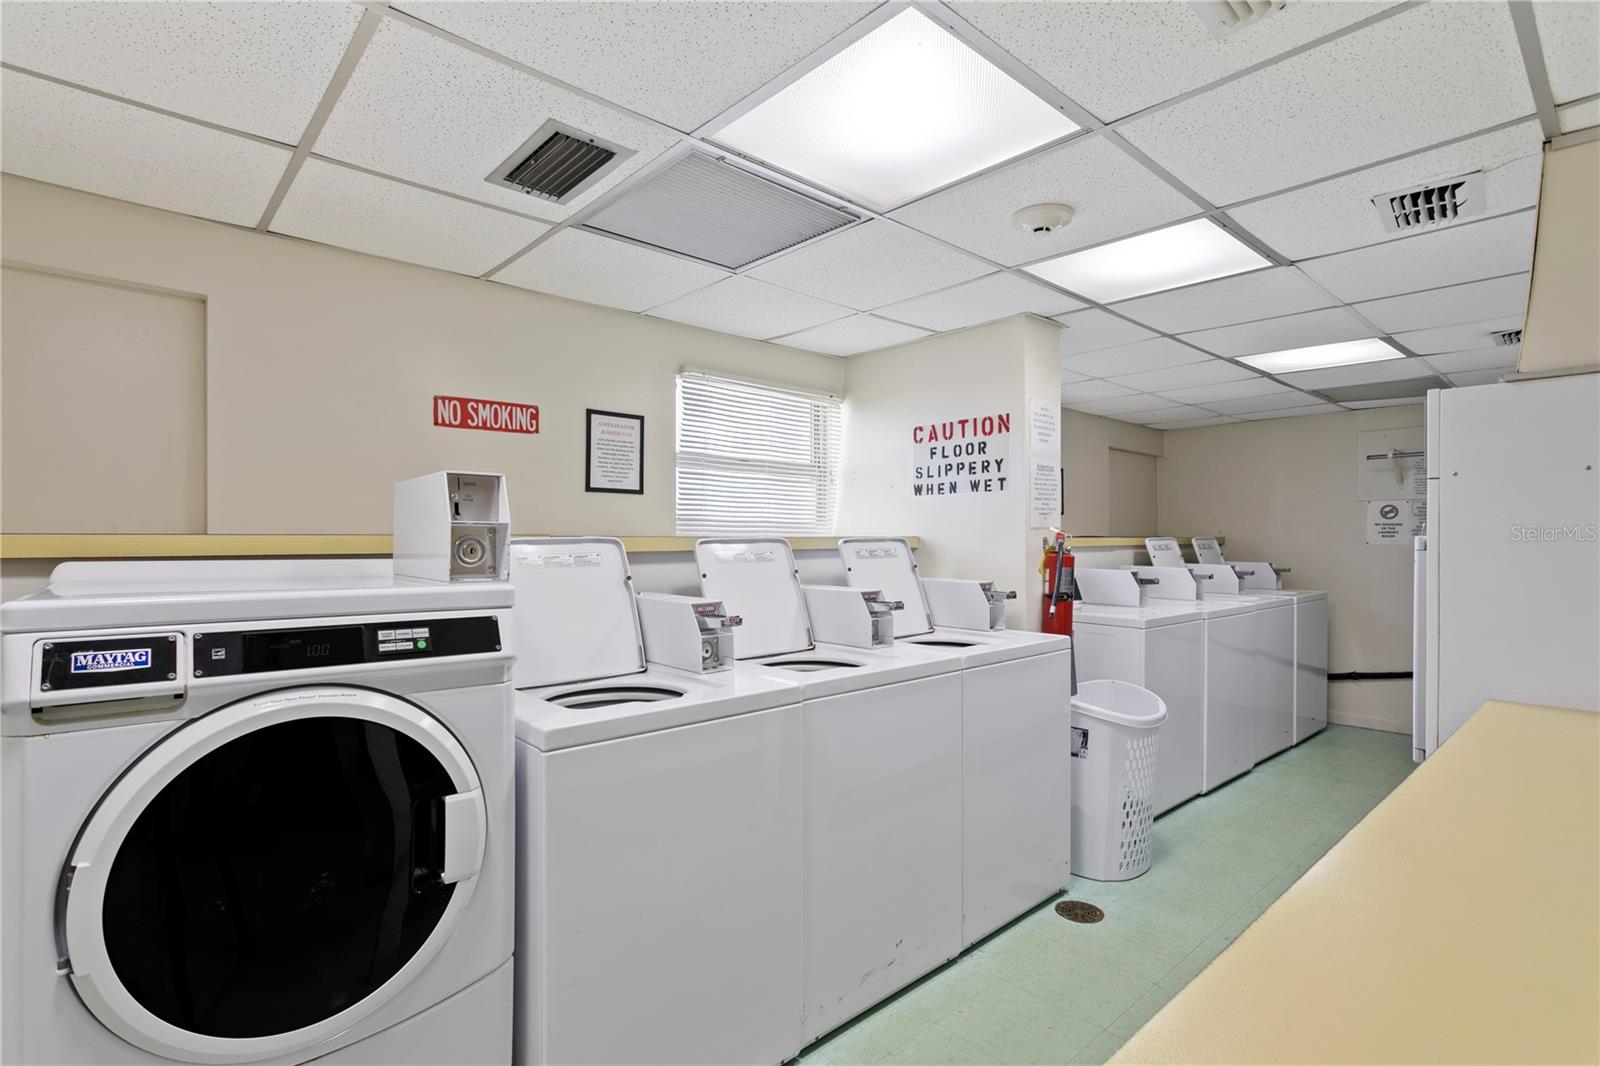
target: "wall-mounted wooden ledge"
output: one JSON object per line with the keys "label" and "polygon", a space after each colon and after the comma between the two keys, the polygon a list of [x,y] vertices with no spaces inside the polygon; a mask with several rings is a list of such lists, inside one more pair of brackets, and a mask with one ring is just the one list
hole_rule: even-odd
{"label": "wall-mounted wooden ledge", "polygon": [[[392,549],[389,535],[187,534],[7,534],[0,537],[0,559],[197,558],[239,557],[362,556],[389,555]],[[620,537],[629,554],[691,552],[697,537]],[[795,550],[825,550],[837,547],[838,537],[799,537],[788,539]],[[919,538],[907,537],[912,547],[919,547]]]}
{"label": "wall-mounted wooden ledge", "polygon": [[[1068,538],[1068,545],[1074,550],[1090,548],[1122,549],[1145,549],[1145,537],[1114,537],[1078,536]],[[1176,538],[1180,547],[1192,547],[1191,538]],[[1226,544],[1226,537],[1217,537],[1218,545]]]}

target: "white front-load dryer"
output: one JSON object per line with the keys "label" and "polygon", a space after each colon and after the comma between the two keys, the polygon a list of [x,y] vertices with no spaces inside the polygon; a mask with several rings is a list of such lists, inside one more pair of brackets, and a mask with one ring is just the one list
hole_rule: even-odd
{"label": "white front-load dryer", "polygon": [[4,1061],[93,1063],[504,1062],[509,1056],[513,869],[510,650],[501,646],[499,621],[512,605],[505,583],[426,585],[396,581],[384,561],[72,563],[57,567],[47,591],[3,606],[0,805],[6,947],[0,973]]}

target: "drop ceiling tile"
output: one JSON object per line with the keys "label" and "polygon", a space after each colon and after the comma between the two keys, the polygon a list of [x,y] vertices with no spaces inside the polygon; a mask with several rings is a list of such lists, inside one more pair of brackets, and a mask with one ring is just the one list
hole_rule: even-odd
{"label": "drop ceiling tile", "polygon": [[1061,361],[1062,368],[1095,377],[1109,377],[1143,371],[1148,371],[1212,360],[1206,353],[1166,337],[1156,337],[1150,339],[1112,348],[1065,356]]}
{"label": "drop ceiling tile", "polygon": [[[316,153],[549,220],[562,220],[678,142],[673,133],[563,89],[390,17],[381,23],[317,141]],[[635,151],[582,193],[564,206],[487,182],[486,178],[551,118]]]}
{"label": "drop ceiling tile", "polygon": [[1354,409],[1372,409],[1384,407],[1418,405],[1423,404],[1423,399],[1410,397],[1385,399],[1346,401],[1344,406]]}
{"label": "drop ceiling tile", "polygon": [[1557,114],[1560,131],[1564,133],[1574,132],[1600,124],[1600,98],[1564,106],[1557,109]]}
{"label": "drop ceiling tile", "polygon": [[749,270],[747,276],[860,310],[869,310],[941,289],[984,275],[993,269],[987,264],[892,222],[874,219],[819,240]]}
{"label": "drop ceiling tile", "polygon": [[1516,274],[1508,277],[1472,282],[1353,305],[1356,311],[1387,333],[1426,328],[1479,319],[1486,316],[1520,315],[1525,314],[1530,274]]}
{"label": "drop ceiling tile", "polygon": [[[893,211],[893,219],[1006,265],[1032,262],[1153,228],[1198,213],[1199,207],[1103,138],[1091,135],[1078,138]],[[1075,209],[1072,221],[1052,234],[1037,235],[1017,229],[1010,220],[1016,210],[1034,203],[1064,203]]]}
{"label": "drop ceiling tile", "polygon": [[1600,5],[1593,2],[1552,2],[1546,0],[1531,4],[1552,94],[1557,103],[1565,103],[1600,92]]}
{"label": "drop ceiling tile", "polygon": [[1299,260],[1407,237],[1409,233],[1387,231],[1371,199],[1479,171],[1484,173],[1484,215],[1493,216],[1534,206],[1538,200],[1542,163],[1542,134],[1537,119],[1529,121],[1230,209],[1226,213],[1271,247],[1291,259]]}
{"label": "drop ceiling tile", "polygon": [[729,334],[761,339],[784,335],[849,316],[850,309],[764,283],[742,275],[735,275],[651,309],[650,315]]}
{"label": "drop ceiling tile", "polygon": [[1239,418],[1223,415],[1214,415],[1212,416],[1188,419],[1166,423],[1158,427],[1165,431],[1196,428],[1234,423],[1240,422]]}
{"label": "drop ceiling tile", "polygon": [[1208,351],[1235,358],[1243,356],[1371,337],[1375,331],[1345,308],[1335,307],[1272,319],[1186,334],[1182,339]]}
{"label": "drop ceiling tile", "polygon": [[1159,397],[1140,393],[1131,395],[1079,402],[1074,405],[1077,410],[1097,414],[1119,414],[1136,411],[1143,412],[1165,409],[1181,409],[1185,406]]}
{"label": "drop ceiling tile", "polygon": [[1535,226],[1534,211],[1466,223],[1396,241],[1299,263],[1306,274],[1340,298],[1352,302],[1521,272],[1531,269]]}
{"label": "drop ceiling tile", "polygon": [[1296,406],[1303,406],[1322,403],[1321,399],[1284,387],[1277,390],[1239,399],[1217,400],[1208,401],[1204,406],[1219,413],[1240,415],[1262,411],[1280,410]]}
{"label": "drop ceiling tile", "polygon": [[1454,374],[1485,370],[1511,370],[1517,365],[1520,346],[1512,345],[1426,356],[1425,362],[1440,374]]}
{"label": "drop ceiling tile", "polygon": [[1264,377],[1254,377],[1224,383],[1185,388],[1163,389],[1160,393],[1163,397],[1185,403],[1209,407],[1214,402],[1278,393],[1284,387]]}
{"label": "drop ceiling tile", "polygon": [[1327,307],[1337,303],[1293,267],[1276,267],[1120,302],[1113,306],[1117,311],[1166,333],[1184,333]]}
{"label": "drop ceiling tile", "polygon": [[728,273],[706,265],[576,229],[566,229],[544,242],[492,277],[495,281],[581,301],[640,312],[728,277]]}
{"label": "drop ceiling tile", "polygon": [[1118,129],[1129,141],[1213,203],[1227,204],[1327,176],[1532,113],[1533,99],[1506,4],[1424,4],[1178,103],[1134,119]]}
{"label": "drop ceiling tile", "polygon": [[688,132],[712,119],[816,51],[878,5],[872,2],[638,3],[640,2],[578,2],[480,3],[404,2],[393,5],[435,26],[620,105]]}
{"label": "drop ceiling tile", "polygon": [[1098,309],[1090,309],[1074,313],[1058,316],[1055,320],[1065,327],[1060,335],[1060,349],[1063,356],[1124,344],[1156,336],[1153,331]]}
{"label": "drop ceiling tile", "polygon": [[270,227],[273,231],[369,254],[474,276],[481,275],[548,230],[548,225],[323,161],[308,159],[294,180]]}
{"label": "drop ceiling tile", "polygon": [[1296,388],[1316,390],[1391,381],[1411,380],[1431,375],[1431,367],[1415,358],[1400,358],[1279,375],[1283,382]]}
{"label": "drop ceiling tile", "polygon": [[1308,4],[1298,10],[1279,12],[1224,40],[1216,39],[1188,3],[955,2],[956,10],[983,33],[1102,120],[1109,121],[1199,87],[1331,33],[1393,5],[1385,3]]}
{"label": "drop ceiling tile", "polygon": [[1425,356],[1483,349],[1495,346],[1493,335],[1505,331],[1521,329],[1525,323],[1522,314],[1481,321],[1394,334],[1393,339],[1416,354]]}
{"label": "drop ceiling tile", "polygon": [[1047,317],[1082,307],[1082,303],[1053,289],[1005,272],[999,272],[952,288],[878,308],[879,315],[934,330],[952,330],[988,322],[1018,314],[1030,313]]}
{"label": "drop ceiling tile", "polygon": [[1105,381],[1091,380],[1083,382],[1064,384],[1061,390],[1062,401],[1069,406],[1079,403],[1116,397],[1135,395],[1136,390]]}
{"label": "drop ceiling tile", "polygon": [[1091,380],[1088,376],[1064,370],[1060,374],[1062,385],[1066,384],[1086,381]]}
{"label": "drop ceiling tile", "polygon": [[1218,417],[1207,409],[1175,403],[1168,407],[1140,410],[1117,415],[1117,418],[1163,429],[1168,423],[1189,422],[1198,419]]}
{"label": "drop ceiling tile", "polygon": [[1246,421],[1265,420],[1312,415],[1335,413],[1345,410],[1342,406],[1326,403],[1319,403],[1314,405],[1309,405],[1270,411],[1254,412],[1237,416]]}
{"label": "drop ceiling tile", "polygon": [[5,22],[0,57],[6,62],[112,94],[290,144],[298,142],[353,35],[362,11],[357,5],[330,3],[7,3]]}
{"label": "drop ceiling tile", "polygon": [[1499,381],[1513,371],[1502,369],[1488,369],[1447,375],[1447,379],[1452,385],[1460,387],[1467,387],[1492,383]]}
{"label": "drop ceiling tile", "polygon": [[1257,376],[1249,369],[1223,359],[1210,359],[1201,362],[1119,376],[1112,379],[1115,383],[1144,391],[1157,392],[1165,395],[1171,391],[1196,386],[1203,386],[1250,379]]}
{"label": "drop ceiling tile", "polygon": [[290,158],[289,150],[176,119],[16,72],[4,71],[0,86],[4,170],[13,174],[163,209],[248,226],[257,224]]}
{"label": "drop ceiling tile", "polygon": [[928,336],[929,331],[863,314],[853,316],[812,328],[777,339],[776,343],[791,347],[842,356],[883,348]]}

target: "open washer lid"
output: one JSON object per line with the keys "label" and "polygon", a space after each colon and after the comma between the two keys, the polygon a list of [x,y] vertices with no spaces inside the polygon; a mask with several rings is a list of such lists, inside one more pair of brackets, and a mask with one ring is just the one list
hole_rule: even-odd
{"label": "open washer lid", "polygon": [[704,597],[722,601],[728,614],[740,616],[743,621],[735,643],[739,660],[810,650],[815,642],[793,552],[787,540],[775,538],[715,538],[698,540],[694,549]]}
{"label": "open washer lid", "polygon": [[916,561],[908,543],[903,538],[841,538],[838,550],[844,566],[847,586],[882,590],[884,598],[904,604],[894,615],[895,639],[930,633],[933,629],[931,610],[922,586]]}
{"label": "open washer lid", "polygon": [[646,664],[636,600],[624,545],[613,537],[521,538],[509,544],[509,566],[515,593],[514,628],[517,657],[513,677],[517,688],[539,687],[593,679],[619,677],[645,671]]}

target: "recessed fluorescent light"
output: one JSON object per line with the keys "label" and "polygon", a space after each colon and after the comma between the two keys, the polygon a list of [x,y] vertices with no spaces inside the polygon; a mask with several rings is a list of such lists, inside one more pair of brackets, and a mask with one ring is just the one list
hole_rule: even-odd
{"label": "recessed fluorescent light", "polygon": [[1041,278],[1102,303],[1108,303],[1237,274],[1270,265],[1269,261],[1212,221],[1202,218],[1052,259],[1023,268]]}
{"label": "recessed fluorescent light", "polygon": [[915,8],[908,8],[712,134],[713,140],[881,211],[1071,133],[1080,127]]}
{"label": "recessed fluorescent light", "polygon": [[1241,357],[1238,361],[1272,374],[1282,374],[1324,368],[1404,358],[1402,353],[1380,338],[1362,339],[1265,353]]}

